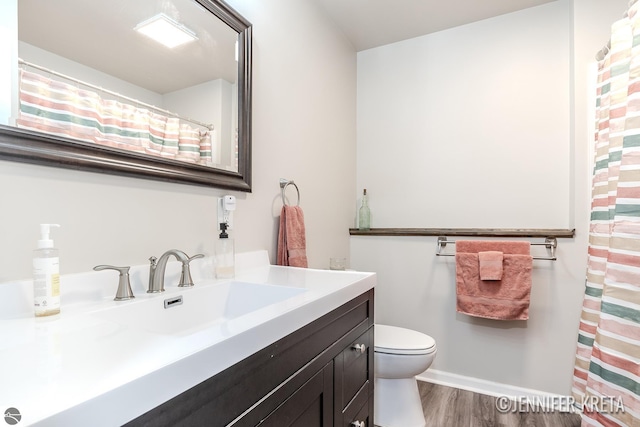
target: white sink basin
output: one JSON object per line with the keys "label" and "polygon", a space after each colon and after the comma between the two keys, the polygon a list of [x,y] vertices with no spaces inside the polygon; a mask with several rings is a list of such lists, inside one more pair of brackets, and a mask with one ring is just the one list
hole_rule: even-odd
{"label": "white sink basin", "polygon": [[164,335],[187,335],[209,327],[215,324],[228,321],[287,300],[307,291],[302,288],[240,282],[227,282],[223,283],[183,289],[169,293],[155,294],[150,299],[129,301],[121,303],[116,307],[93,313],[97,317],[126,326]]}

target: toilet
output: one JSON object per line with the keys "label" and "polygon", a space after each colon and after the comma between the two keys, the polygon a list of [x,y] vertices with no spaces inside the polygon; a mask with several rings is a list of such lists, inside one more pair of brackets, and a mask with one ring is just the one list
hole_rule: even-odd
{"label": "toilet", "polygon": [[382,427],[425,427],[425,421],[415,376],[427,370],[435,358],[436,352],[436,344],[433,338],[425,334],[409,329],[387,325],[375,324],[374,335],[374,370],[375,376],[374,399],[374,425]]}

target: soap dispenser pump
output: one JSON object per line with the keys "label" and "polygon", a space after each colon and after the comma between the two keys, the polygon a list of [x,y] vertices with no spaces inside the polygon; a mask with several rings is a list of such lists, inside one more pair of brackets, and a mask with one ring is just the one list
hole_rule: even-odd
{"label": "soap dispenser pump", "polygon": [[234,242],[227,232],[228,224],[225,222],[219,224],[221,232],[215,246],[215,275],[217,279],[229,279],[234,278],[235,272],[235,261]]}
{"label": "soap dispenser pump", "polygon": [[34,251],[33,264],[34,308],[35,316],[39,317],[52,315],[60,313],[60,286],[59,263],[59,255],[58,251],[54,246],[54,242],[50,237],[51,227],[61,227],[57,224],[40,224],[41,236],[37,243],[37,249]]}

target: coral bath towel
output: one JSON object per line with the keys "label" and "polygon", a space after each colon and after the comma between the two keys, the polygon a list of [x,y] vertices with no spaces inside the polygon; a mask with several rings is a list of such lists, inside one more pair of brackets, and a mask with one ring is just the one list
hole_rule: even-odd
{"label": "coral bath towel", "polygon": [[[531,285],[532,258],[530,254],[530,242],[496,241],[456,241],[456,285],[457,303],[456,308],[458,312],[473,316],[501,320],[524,320],[528,319]],[[480,265],[478,252],[498,251],[503,253],[502,280],[480,280]]]}
{"label": "coral bath towel", "polygon": [[285,266],[304,267],[308,266],[306,251],[306,242],[304,218],[302,209],[298,206],[288,206],[284,205],[281,211],[278,240],[277,257],[277,264]]}

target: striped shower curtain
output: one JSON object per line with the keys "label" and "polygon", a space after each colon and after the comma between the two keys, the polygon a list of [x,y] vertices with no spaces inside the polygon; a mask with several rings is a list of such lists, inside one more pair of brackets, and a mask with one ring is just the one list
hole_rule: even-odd
{"label": "striped shower curtain", "polygon": [[579,329],[572,393],[577,403],[583,407],[582,426],[640,426],[640,27],[639,2],[630,7],[626,16],[612,25],[611,48],[599,63],[596,105],[595,165],[593,179],[586,287]]}
{"label": "striped shower curtain", "polygon": [[130,151],[171,159],[212,166],[216,162],[213,157],[211,131],[203,131],[183,123],[177,117],[167,117],[147,109],[113,100],[104,99],[96,92],[60,81],[54,80],[46,76],[20,69],[20,87],[19,94],[20,106],[17,124],[20,127]]}

